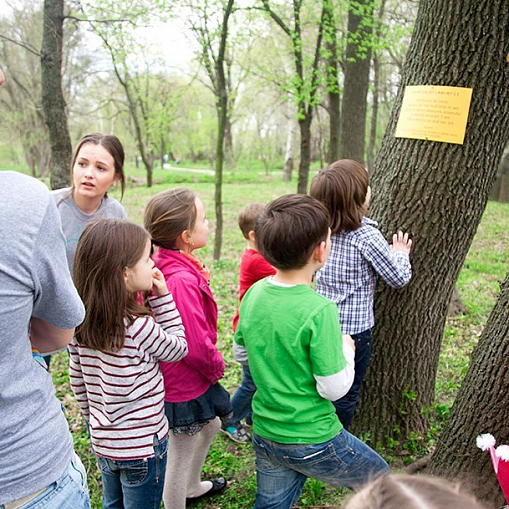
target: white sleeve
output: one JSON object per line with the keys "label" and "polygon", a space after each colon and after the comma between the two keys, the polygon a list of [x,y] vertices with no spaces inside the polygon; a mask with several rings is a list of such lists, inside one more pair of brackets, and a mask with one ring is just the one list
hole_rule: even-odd
{"label": "white sleeve", "polygon": [[314,375],[317,390],[320,396],[331,401],[335,401],[347,394],[354,380],[355,368],[355,351],[347,344],[343,342],[343,351],[346,361],[346,367],[339,372],[328,376],[322,376]]}
{"label": "white sleeve", "polygon": [[234,359],[238,362],[242,364],[246,364],[248,361],[247,351],[245,346],[241,345],[240,345],[234,341],[233,344],[233,351]]}

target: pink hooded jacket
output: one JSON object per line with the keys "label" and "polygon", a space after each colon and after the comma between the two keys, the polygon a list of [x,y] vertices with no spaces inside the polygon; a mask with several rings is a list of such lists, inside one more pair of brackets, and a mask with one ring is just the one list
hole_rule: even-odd
{"label": "pink hooded jacket", "polygon": [[188,346],[188,355],[180,361],[173,363],[160,363],[163,374],[165,390],[165,400],[173,403],[190,401],[204,394],[212,384],[216,383],[224,374],[224,362],[221,354],[216,347],[217,337],[217,307],[211,291],[207,282],[190,260],[177,251],[160,248],[158,252],[153,256],[154,262],[164,275],[169,290],[180,313],[185,330],[185,335]]}

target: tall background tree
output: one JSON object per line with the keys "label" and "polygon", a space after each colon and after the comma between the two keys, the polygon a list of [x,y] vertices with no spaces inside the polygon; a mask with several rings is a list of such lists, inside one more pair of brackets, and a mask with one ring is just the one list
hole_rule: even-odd
{"label": "tall background tree", "polygon": [[[379,283],[375,298],[374,354],[354,422],[355,432],[370,432],[374,443],[387,441],[389,437],[404,438],[410,433],[424,434],[428,426],[426,411],[432,407],[437,364],[447,309],[456,280],[484,210],[502,153],[509,137],[509,96],[507,92],[509,66],[506,60],[506,36],[509,31],[509,0],[480,1],[423,0],[420,4],[416,25],[407,57],[400,90],[375,165],[372,177],[373,197],[371,215],[378,220],[387,234],[401,228],[411,233],[414,240],[412,255],[413,279],[407,287],[396,292]],[[473,88],[473,92],[464,145],[398,138],[394,136],[405,85],[443,85]]]}
{"label": "tall background tree", "polygon": [[42,104],[49,135],[51,150],[51,189],[57,189],[70,185],[70,166],[72,154],[72,146],[67,122],[66,103],[63,92],[62,79],[63,28],[64,20],[64,0],[45,0],[43,11],[43,33],[41,53],[41,70]]}

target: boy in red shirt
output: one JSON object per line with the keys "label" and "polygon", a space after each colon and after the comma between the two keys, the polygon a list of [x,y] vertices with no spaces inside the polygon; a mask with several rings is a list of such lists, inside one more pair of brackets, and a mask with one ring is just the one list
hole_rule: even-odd
{"label": "boy in red shirt", "polygon": [[[254,203],[245,208],[239,215],[238,222],[239,226],[249,245],[242,254],[239,271],[239,305],[247,290],[255,283],[261,279],[275,274],[276,270],[263,257],[257,250],[254,231],[255,225],[258,217],[264,208],[264,204]],[[242,362],[242,381],[232,398],[233,416],[222,424],[222,431],[237,443],[249,443],[251,439],[250,435],[241,424],[242,419],[249,420],[251,415],[251,402],[256,389],[248,366],[246,357]],[[237,309],[233,322],[234,333],[239,319],[239,307]]]}

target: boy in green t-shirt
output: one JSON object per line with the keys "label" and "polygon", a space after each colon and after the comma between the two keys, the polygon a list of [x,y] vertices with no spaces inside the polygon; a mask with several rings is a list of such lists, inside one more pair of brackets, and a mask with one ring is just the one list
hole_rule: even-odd
{"label": "boy in green t-shirt", "polygon": [[329,213],[320,202],[306,195],[285,195],[268,204],[254,228],[259,250],[263,257],[277,269],[276,275],[256,283],[246,294],[241,304],[240,319],[235,336],[235,355],[240,356],[246,350],[252,375],[258,389],[253,400],[253,444],[256,453],[257,485],[255,508],[289,509],[297,502],[307,477],[313,477],[335,486],[356,488],[375,477],[390,473],[388,465],[379,455],[343,428],[337,417],[332,402],[345,395],[352,383],[354,374],[354,346],[350,336],[341,336],[336,306],[333,302],[315,293],[310,287],[314,274],[324,263],[330,251]]}

